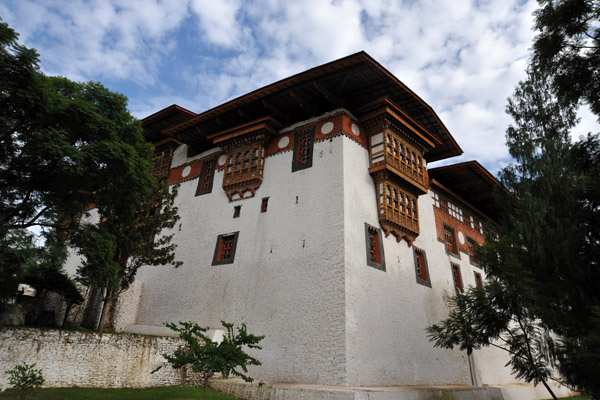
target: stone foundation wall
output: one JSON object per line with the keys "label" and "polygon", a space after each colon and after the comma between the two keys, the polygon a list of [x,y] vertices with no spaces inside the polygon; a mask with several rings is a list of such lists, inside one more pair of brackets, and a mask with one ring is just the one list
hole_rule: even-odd
{"label": "stone foundation wall", "polygon": [[67,387],[71,386],[90,387],[143,387],[181,385],[200,385],[197,378],[187,376],[187,371],[173,369],[169,366],[165,366],[155,374],[151,374],[152,370],[164,363],[163,353],[171,353],[184,342],[177,338],[154,337],[128,334],[100,334],[50,330],[1,328],[0,333],[0,387],[9,381],[4,371],[21,363],[36,364],[36,368],[41,368],[46,382],[44,387]]}

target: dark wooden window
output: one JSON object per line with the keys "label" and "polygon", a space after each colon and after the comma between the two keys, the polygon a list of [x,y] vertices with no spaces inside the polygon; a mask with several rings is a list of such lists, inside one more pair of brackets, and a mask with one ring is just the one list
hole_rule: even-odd
{"label": "dark wooden window", "polygon": [[269,198],[267,197],[268,198],[263,198],[261,204],[261,213],[263,213],[267,212],[268,204],[268,202]]}
{"label": "dark wooden window", "polygon": [[483,289],[483,282],[481,274],[475,271],[474,270],[474,274],[476,286],[478,288]]}
{"label": "dark wooden window", "polygon": [[446,248],[447,253],[449,253],[455,256],[460,258],[460,255],[459,255],[455,230],[444,223],[443,228],[444,240]]}
{"label": "dark wooden window", "polygon": [[477,258],[476,253],[478,246],[477,242],[476,242],[472,239],[468,237],[467,238],[467,246],[471,263],[477,265],[481,264],[480,263],[479,259]]}
{"label": "dark wooden window", "polygon": [[239,218],[241,209],[241,205],[239,205],[234,207],[234,211],[233,218]]}
{"label": "dark wooden window", "polygon": [[385,271],[385,259],[384,255],[382,237],[381,230],[365,223],[366,248],[367,252],[367,264],[372,267]]}
{"label": "dark wooden window", "polygon": [[216,158],[212,158],[203,161],[202,166],[201,173],[199,179],[198,185],[195,196],[211,193],[213,184],[213,180],[215,167]]}
{"label": "dark wooden window", "polygon": [[293,172],[312,167],[313,155],[315,128],[314,127],[301,131],[295,133],[294,144],[294,149],[292,171]]}
{"label": "dark wooden window", "polygon": [[234,262],[234,259],[236,250],[238,235],[239,232],[235,232],[230,234],[219,235],[217,241],[214,253],[212,265],[216,265],[229,264]]}
{"label": "dark wooden window", "polygon": [[430,287],[431,287],[431,284],[429,276],[426,254],[424,250],[417,248],[413,246],[413,250],[415,266],[416,279],[417,283]]}
{"label": "dark wooden window", "polygon": [[454,285],[457,294],[458,293],[463,293],[464,291],[461,274],[460,270],[460,266],[457,264],[452,263],[451,266]]}

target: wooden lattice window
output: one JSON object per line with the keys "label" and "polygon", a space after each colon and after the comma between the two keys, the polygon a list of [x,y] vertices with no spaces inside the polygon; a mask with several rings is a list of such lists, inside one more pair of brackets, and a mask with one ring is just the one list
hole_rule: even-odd
{"label": "wooden lattice window", "polygon": [[417,198],[407,193],[394,184],[387,182],[380,183],[380,202],[379,206],[380,212],[389,218],[394,219],[401,223],[407,223],[410,225],[418,226],[418,205]]}
{"label": "wooden lattice window", "polygon": [[153,165],[151,172],[160,181],[168,179],[169,172],[174,148],[173,144],[169,143],[155,147],[154,154],[152,159]]}
{"label": "wooden lattice window", "polygon": [[315,130],[314,127],[294,133],[295,134],[294,143],[294,150],[292,172],[293,172],[312,167]]}
{"label": "wooden lattice window", "polygon": [[480,262],[476,255],[476,253],[478,246],[477,242],[476,242],[471,238],[467,237],[467,246],[471,264],[479,265]]}
{"label": "wooden lattice window", "polygon": [[423,158],[420,152],[406,143],[395,134],[388,131],[385,134],[385,156],[387,161],[418,181],[424,181],[424,172],[425,168]]}
{"label": "wooden lattice window", "polygon": [[211,193],[212,190],[216,159],[214,158],[203,160],[201,172],[195,196]]}
{"label": "wooden lattice window", "polygon": [[429,277],[428,267],[427,263],[426,254],[424,250],[414,247],[413,248],[414,259],[415,265],[416,279],[417,283],[430,287],[431,287],[431,283]]}
{"label": "wooden lattice window", "polygon": [[456,293],[463,293],[464,291],[461,274],[460,267],[458,264],[451,263],[452,274],[453,280]]}
{"label": "wooden lattice window", "polygon": [[224,176],[227,178],[235,177],[243,175],[250,175],[254,172],[260,172],[262,169],[263,156],[264,150],[262,145],[255,145],[255,146],[244,148],[228,155],[227,164]]}
{"label": "wooden lattice window", "polygon": [[234,207],[234,211],[233,218],[239,218],[241,210],[241,205],[239,205]]}
{"label": "wooden lattice window", "polygon": [[218,237],[217,242],[214,253],[212,265],[230,264],[234,262],[234,259],[236,250],[238,235],[239,232],[233,232],[235,233],[220,235]]}
{"label": "wooden lattice window", "polygon": [[386,271],[385,270],[385,259],[384,255],[382,237],[381,230],[370,225],[365,223],[365,233],[367,256],[367,264],[372,267]]}
{"label": "wooden lattice window", "polygon": [[261,204],[261,213],[263,213],[267,212],[268,206],[268,202],[269,198],[267,197],[268,198],[263,198]]}
{"label": "wooden lattice window", "polygon": [[459,257],[458,249],[455,230],[444,223],[443,227],[444,243],[445,241],[446,251],[450,254]]}
{"label": "wooden lattice window", "polygon": [[483,289],[483,282],[481,274],[475,271],[474,270],[474,275],[475,279],[476,287],[480,289]]}

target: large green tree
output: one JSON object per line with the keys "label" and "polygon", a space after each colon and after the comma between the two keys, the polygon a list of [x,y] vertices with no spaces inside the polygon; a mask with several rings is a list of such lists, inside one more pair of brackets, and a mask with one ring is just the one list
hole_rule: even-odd
{"label": "large green tree", "polygon": [[[570,134],[577,121],[574,105],[566,106],[556,100],[551,86],[545,76],[530,70],[528,80],[521,82],[508,103],[507,110],[515,121],[507,130],[507,145],[515,162],[500,172],[500,182],[511,194],[498,190],[498,201],[504,210],[499,226],[491,228],[479,257],[486,272],[488,282],[483,289],[473,289],[465,295],[458,295],[455,301],[456,308],[445,321],[430,328],[431,337],[438,346],[451,347],[458,345],[470,353],[473,349],[502,342],[511,354],[511,364],[516,375],[528,381],[545,383],[552,378],[551,368],[556,362],[567,383],[596,396],[600,396],[600,335],[598,331],[600,304],[600,270],[599,261],[600,239],[598,224],[600,218],[598,160],[600,156],[598,135],[591,135],[576,144],[571,143]],[[558,340],[553,340],[549,332],[557,336]]]}
{"label": "large green tree", "polygon": [[541,7],[535,12],[535,27],[538,33],[535,39],[533,48],[534,52],[532,63],[537,69],[551,77],[551,82],[559,97],[565,104],[576,104],[582,101],[589,104],[593,113],[600,118],[600,1],[594,0],[537,0]]}
{"label": "large green tree", "polygon": [[[4,23],[0,23],[0,245],[0,257],[14,257],[24,242],[23,230],[34,227],[45,233],[65,238],[85,257],[80,272],[81,281],[112,294],[128,287],[141,264],[175,264],[170,235],[160,236],[162,228],[172,228],[178,218],[173,202],[174,192],[168,191],[151,173],[153,146],[144,140],[140,123],[128,113],[126,97],[110,91],[97,82],[79,83],[64,78],[46,76],[39,71],[38,56],[35,51],[17,43],[18,34]],[[97,219],[80,218],[93,204]],[[3,270],[14,266],[2,265]],[[9,275],[17,276],[13,270]]]}

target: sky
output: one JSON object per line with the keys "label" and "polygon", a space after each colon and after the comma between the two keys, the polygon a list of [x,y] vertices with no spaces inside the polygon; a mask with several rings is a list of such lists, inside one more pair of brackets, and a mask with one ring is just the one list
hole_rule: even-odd
{"label": "sky", "polygon": [[[173,104],[199,113],[253,90],[289,76],[362,50],[368,53],[429,104],[436,112],[464,151],[464,155],[431,166],[476,159],[495,175],[499,169],[511,162],[505,143],[505,130],[512,120],[505,114],[506,100],[520,80],[524,79],[534,33],[532,12],[538,7],[534,0],[199,0],[0,0],[0,17],[20,34],[20,43],[40,52],[41,70],[48,75],[60,75],[76,81],[100,81],[105,87],[128,96],[130,113],[141,119]],[[598,129],[597,121],[586,109],[580,113],[582,121],[573,134],[575,138]]]}

